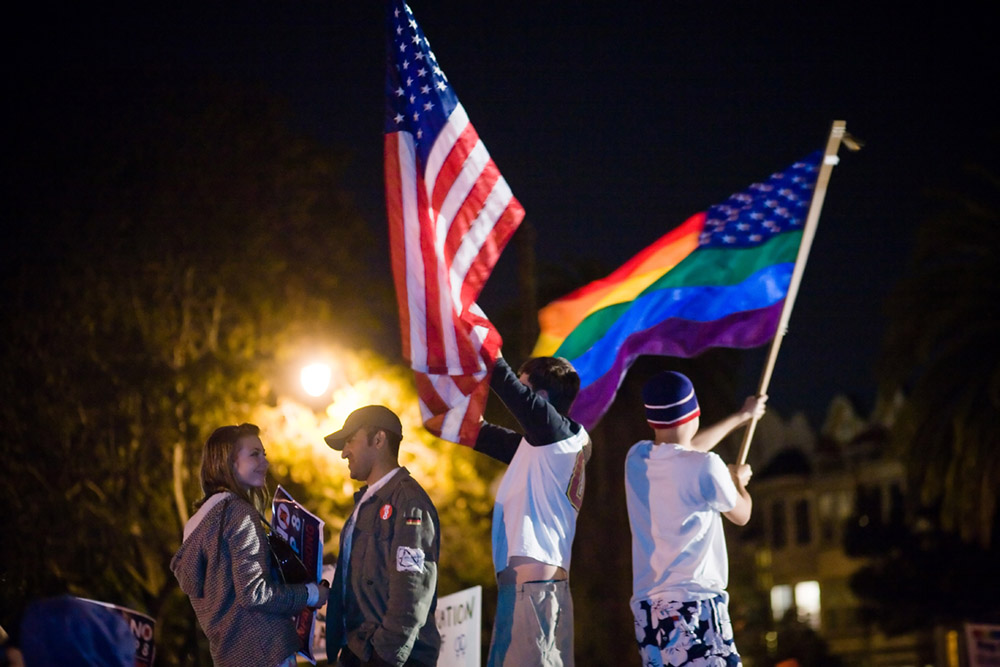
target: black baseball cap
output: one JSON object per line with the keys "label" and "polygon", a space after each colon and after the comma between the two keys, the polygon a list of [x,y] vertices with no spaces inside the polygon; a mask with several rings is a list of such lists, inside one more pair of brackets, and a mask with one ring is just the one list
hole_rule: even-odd
{"label": "black baseball cap", "polygon": [[402,437],[402,427],[399,417],[387,407],[379,405],[369,405],[355,410],[349,415],[341,429],[324,437],[324,441],[335,450],[343,450],[346,440],[352,436],[357,430],[363,427],[370,427],[387,431]]}

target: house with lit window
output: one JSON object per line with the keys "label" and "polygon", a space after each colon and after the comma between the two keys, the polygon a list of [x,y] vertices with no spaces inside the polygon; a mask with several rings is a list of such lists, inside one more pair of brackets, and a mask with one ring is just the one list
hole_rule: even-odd
{"label": "house with lit window", "polygon": [[752,567],[755,593],[766,600],[772,631],[765,632],[769,653],[780,655],[781,634],[776,631],[782,621],[793,620],[812,629],[825,642],[827,651],[846,667],[918,667],[949,663],[938,660],[943,639],[932,636],[884,636],[862,618],[860,602],[850,588],[850,576],[867,563],[864,558],[848,556],[844,547],[845,531],[852,521],[862,526],[874,520],[885,524],[902,517],[905,470],[901,463],[885,457],[888,432],[883,422],[858,420],[846,399],[836,399],[820,435],[811,442],[800,435],[797,442],[757,453],[751,491],[754,501],[754,515],[745,531],[732,531],[729,539],[731,560]]}

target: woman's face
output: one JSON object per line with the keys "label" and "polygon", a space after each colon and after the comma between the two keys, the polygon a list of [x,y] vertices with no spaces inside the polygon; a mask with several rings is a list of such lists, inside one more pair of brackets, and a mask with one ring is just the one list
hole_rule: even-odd
{"label": "woman's face", "polygon": [[266,481],[266,475],[269,465],[260,437],[247,435],[237,440],[237,454],[233,465],[235,478],[240,483],[249,488],[260,488],[264,486]]}

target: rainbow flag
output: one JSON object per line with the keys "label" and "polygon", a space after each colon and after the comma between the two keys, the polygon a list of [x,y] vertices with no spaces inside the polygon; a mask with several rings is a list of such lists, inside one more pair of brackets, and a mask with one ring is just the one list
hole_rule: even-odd
{"label": "rainbow flag", "polygon": [[532,356],[562,356],[571,361],[581,377],[581,390],[571,409],[571,416],[588,428],[594,426],[610,405],[631,363],[641,355],[693,357],[712,347],[752,348],[768,342],[775,334],[795,262],[823,153],[818,152],[691,218],[649,246],[605,278],[589,284],[545,306],[539,313],[541,332]]}

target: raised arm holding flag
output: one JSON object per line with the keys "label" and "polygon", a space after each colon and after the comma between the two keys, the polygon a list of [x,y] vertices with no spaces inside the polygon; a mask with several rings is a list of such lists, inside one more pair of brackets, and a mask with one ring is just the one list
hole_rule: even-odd
{"label": "raised arm holding flag", "polygon": [[475,302],[503,249],[525,214],[489,155],[456,96],[409,7],[400,0],[389,2],[385,137],[385,180],[393,274],[400,316],[403,354],[413,368],[425,428],[444,439],[470,446],[474,445],[489,389],[488,377],[502,342],[498,332]]}
{"label": "raised arm holding flag", "polygon": [[[532,358],[516,374],[499,356],[501,337],[475,302],[501,251],[525,215],[494,164],[459,103],[408,6],[398,1],[391,3],[385,147],[386,194],[394,278],[400,314],[404,354],[414,371],[424,426],[441,438],[470,446],[509,465],[497,493],[493,521],[493,557],[499,585],[498,604],[489,656],[490,667],[542,664],[573,665],[573,617],[568,578],[571,548],[584,488],[584,468],[591,450],[588,432],[566,415],[579,385],[575,371],[564,359]],[[481,422],[494,368],[493,389],[521,424],[524,434]]]}
{"label": "raised arm holding flag", "polygon": [[[594,426],[608,409],[630,365],[642,354],[691,358],[712,347],[752,348],[768,343],[787,322],[822,203],[817,181],[825,188],[845,126],[842,121],[835,122],[826,152],[819,151],[682,223],[605,278],[589,284],[545,306],[539,313],[541,333],[532,354],[562,356],[572,363],[581,377],[580,395],[569,414],[589,429]],[[765,394],[775,353],[774,349],[758,393]]]}

